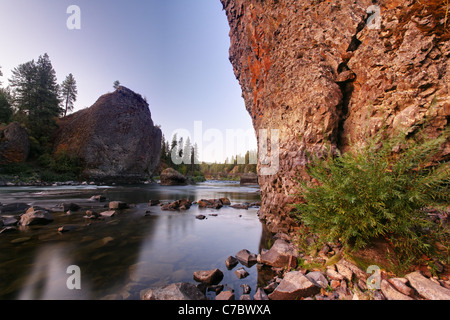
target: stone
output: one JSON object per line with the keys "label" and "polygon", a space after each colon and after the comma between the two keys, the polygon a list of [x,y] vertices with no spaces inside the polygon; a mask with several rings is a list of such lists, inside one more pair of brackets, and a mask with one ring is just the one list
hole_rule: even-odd
{"label": "stone", "polygon": [[95,195],[90,198],[91,201],[104,202],[106,201],[106,197],[102,195]]}
{"label": "stone", "polygon": [[16,163],[22,163],[26,161],[28,157],[30,150],[30,143],[28,134],[27,130],[23,127],[17,122],[13,122],[5,127],[4,129],[0,129],[0,166]]}
{"label": "stone", "polygon": [[215,300],[235,300],[235,294],[231,291],[222,291],[217,295]]}
{"label": "stone", "polygon": [[334,265],[330,267],[327,267],[326,272],[326,274],[330,279],[339,281],[344,280],[345,277],[336,271]]}
{"label": "stone", "polygon": [[28,212],[22,215],[19,223],[21,226],[25,226],[38,225],[51,223],[54,219],[50,212],[42,210],[37,210],[39,211],[34,211]]}
{"label": "stone", "polygon": [[58,228],[58,232],[63,233],[73,231],[77,229],[77,227],[76,226],[72,226],[68,225],[66,226],[62,226]]}
{"label": "stone", "polygon": [[299,300],[307,297],[312,296],[320,292],[320,288],[312,282],[304,275],[298,271],[289,271],[285,276],[281,282],[277,287],[268,297],[272,300]]}
{"label": "stone", "polygon": [[244,295],[247,294],[249,294],[251,291],[251,287],[247,284],[241,284],[241,287]]}
{"label": "stone", "polygon": [[269,298],[268,296],[262,288],[258,287],[256,293],[254,295],[254,300],[261,300],[259,301],[269,300]]}
{"label": "stone", "polygon": [[326,289],[328,285],[328,281],[324,275],[320,272],[317,271],[313,271],[306,274],[306,277],[317,286],[322,288]]}
{"label": "stone", "polygon": [[231,202],[229,198],[223,197],[225,198],[220,198],[219,200],[221,201],[223,205],[231,205]]}
{"label": "stone", "polygon": [[228,270],[230,270],[234,268],[239,262],[235,257],[231,256],[230,256],[226,259],[225,264]]}
{"label": "stone", "polygon": [[109,209],[112,210],[119,210],[126,209],[128,207],[127,203],[119,201],[111,201],[109,204]]}
{"label": "stone", "polygon": [[247,278],[245,277],[249,276],[249,274],[243,267],[239,268],[234,272],[239,279]]}
{"label": "stone", "polygon": [[1,223],[6,227],[10,226],[14,226],[18,224],[19,220],[13,217],[5,217],[5,219],[4,217],[2,221],[1,219]]}
{"label": "stone", "polygon": [[174,169],[172,168],[167,168],[161,172],[160,179],[160,184],[164,186],[187,185],[187,178],[183,175]]}
{"label": "stone", "polygon": [[240,185],[253,185],[258,184],[258,178],[257,174],[253,173],[245,173],[240,176]]}
{"label": "stone", "polygon": [[216,269],[211,270],[195,271],[193,277],[195,281],[204,283],[208,285],[212,285],[219,284],[223,277],[224,276],[221,270],[216,268]]}
{"label": "stone", "polygon": [[175,283],[164,286],[151,289],[145,290],[142,296],[142,300],[206,300],[205,296],[195,285],[188,283]]}
{"label": "stone", "polygon": [[414,289],[408,286],[407,285],[408,280],[404,278],[392,278],[388,279],[388,281],[395,289],[404,294],[408,296],[413,297],[415,293],[414,294]]}
{"label": "stone", "polygon": [[237,261],[238,260],[243,264],[246,266],[250,266],[256,263],[257,261],[257,255],[253,253],[252,253],[246,249],[244,249],[240,251],[236,254]]}
{"label": "stone", "polygon": [[277,239],[269,250],[265,252],[261,253],[260,261],[264,264],[275,267],[284,267],[289,264],[289,263],[293,256],[296,260],[299,255],[298,250],[296,246],[281,239]]}
{"label": "stone", "polygon": [[142,96],[120,85],[114,92],[103,95],[90,107],[71,114],[58,120],[59,129],[55,134],[54,150],[63,149],[70,154],[80,159],[83,164],[81,175],[90,181],[113,183],[137,183],[151,175],[159,164],[162,133],[160,129],[154,126],[148,104]]}
{"label": "stone", "polygon": [[101,211],[100,216],[107,217],[113,217],[116,213],[116,211],[114,210],[110,210],[108,211],[102,212]]}
{"label": "stone", "polygon": [[415,271],[406,275],[405,278],[409,280],[410,285],[419,293],[419,295],[429,300],[450,300],[450,290],[439,285],[423,276],[419,271]]}
{"label": "stone", "polygon": [[351,269],[346,265],[341,262],[342,260],[336,264],[336,266],[338,273],[342,275],[346,280],[351,281],[352,281],[353,275],[353,273]]}
{"label": "stone", "polygon": [[204,215],[198,215],[197,214],[196,219],[201,220],[202,220],[206,219],[206,216]]}
{"label": "stone", "polygon": [[383,294],[386,298],[388,300],[413,300],[412,298],[394,289],[389,282],[383,279],[381,282],[381,290]]}
{"label": "stone", "polygon": [[170,211],[187,210],[191,207],[192,203],[193,202],[188,199],[182,199],[167,203],[166,203],[161,206],[161,210],[166,211]]}
{"label": "stone", "polygon": [[149,202],[149,206],[155,206],[159,204],[160,204],[160,200],[150,200]]}
{"label": "stone", "polygon": [[30,208],[30,205],[29,205],[25,203],[10,203],[12,204],[2,205],[0,208],[0,213],[3,215],[13,215],[25,212],[27,210]]}
{"label": "stone", "polygon": [[198,201],[198,204],[199,208],[206,208],[219,209],[224,206],[223,205],[222,201],[219,199],[202,199]]}
{"label": "stone", "polygon": [[63,210],[64,212],[71,211],[78,211],[80,208],[80,206],[74,203],[64,203],[62,204]]}

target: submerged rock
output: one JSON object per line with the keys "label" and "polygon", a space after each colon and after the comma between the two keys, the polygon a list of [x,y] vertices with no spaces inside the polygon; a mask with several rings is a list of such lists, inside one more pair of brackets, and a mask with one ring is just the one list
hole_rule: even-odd
{"label": "submerged rock", "polygon": [[210,270],[198,271],[194,272],[194,280],[200,282],[204,283],[208,285],[212,285],[219,284],[223,277],[224,276],[221,270],[216,268],[217,269]]}
{"label": "submerged rock", "polygon": [[142,300],[206,300],[206,296],[194,285],[189,283],[176,283],[156,288],[149,289],[145,291],[142,296]]}
{"label": "submerged rock", "polygon": [[160,184],[164,186],[187,185],[187,181],[188,181],[186,177],[174,169],[172,168],[168,168],[161,172],[160,179]]}
{"label": "submerged rock", "polygon": [[47,224],[53,222],[54,219],[50,212],[42,210],[37,210],[39,211],[31,211],[26,213],[22,215],[19,224],[22,226],[27,226],[43,224]]}

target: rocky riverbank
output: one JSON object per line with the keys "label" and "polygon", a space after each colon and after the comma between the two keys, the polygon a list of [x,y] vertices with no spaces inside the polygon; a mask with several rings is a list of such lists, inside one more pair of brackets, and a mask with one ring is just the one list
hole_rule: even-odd
{"label": "rocky riverbank", "polygon": [[[254,289],[253,300],[450,300],[450,284],[448,270],[442,270],[440,277],[433,276],[429,273],[417,270],[409,273],[402,277],[398,277],[375,266],[371,266],[365,271],[349,260],[344,254],[341,248],[326,245],[319,254],[323,264],[316,263],[314,258],[299,252],[298,246],[294,245],[287,234],[277,234],[273,237],[275,241],[270,250],[263,250],[258,254],[250,252],[244,249],[224,260],[224,268],[232,270],[239,279],[245,278],[248,274],[245,269],[257,263],[259,269],[270,267],[275,275],[265,286],[253,288],[245,284],[241,285],[240,300],[252,300],[250,293]],[[199,284],[185,283],[175,283],[160,287],[141,290],[141,300],[206,300],[206,292],[212,291],[216,293],[215,300],[235,300],[235,292],[222,283],[223,271],[217,268],[212,270],[201,270],[194,272],[193,279]]]}

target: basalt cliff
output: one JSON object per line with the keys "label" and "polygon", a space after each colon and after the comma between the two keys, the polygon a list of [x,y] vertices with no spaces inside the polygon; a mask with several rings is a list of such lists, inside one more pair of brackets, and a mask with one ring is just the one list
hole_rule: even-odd
{"label": "basalt cliff", "polygon": [[83,166],[82,177],[98,181],[124,183],[135,182],[148,178],[159,163],[162,131],[154,126],[148,104],[140,95],[127,88],[121,86],[113,92],[101,96],[94,105],[89,108],[81,110],[60,120],[60,128],[56,134],[55,151],[62,150],[81,159]]}
{"label": "basalt cliff", "polygon": [[[450,65],[448,61],[450,54],[448,4],[439,0],[415,1],[383,0],[379,1],[365,0],[221,0],[229,22],[231,43],[230,58],[236,76],[242,88],[243,97],[258,137],[260,129],[279,129],[279,169],[274,175],[261,174],[262,162],[258,163],[262,199],[261,218],[265,219],[270,231],[287,231],[295,224],[288,214],[292,208],[288,204],[297,201],[292,195],[296,193],[297,177],[307,178],[305,170],[309,154],[322,152],[327,144],[336,150],[345,152],[351,143],[359,142],[383,128],[392,135],[396,129],[414,133],[416,126],[426,124],[426,130],[432,138],[439,136],[448,124],[450,112]],[[440,156],[448,160],[450,148],[447,142]]]}

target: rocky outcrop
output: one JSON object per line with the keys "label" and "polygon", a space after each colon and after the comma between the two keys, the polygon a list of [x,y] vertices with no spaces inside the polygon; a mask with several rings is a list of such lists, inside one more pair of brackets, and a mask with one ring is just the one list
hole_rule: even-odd
{"label": "rocky outcrop", "polygon": [[61,119],[60,128],[56,135],[55,151],[63,150],[76,157],[81,158],[83,165],[83,176],[89,179],[101,181],[126,182],[136,182],[149,176],[159,163],[161,139],[162,135],[161,130],[154,126],[148,104],[140,95],[124,87],[119,87],[115,92],[106,94],[100,97],[94,105]]}
{"label": "rocky outcrop", "polygon": [[[351,142],[363,142],[365,137],[373,134],[385,126],[388,132],[398,129],[413,132],[413,126],[427,122],[429,135],[437,137],[447,125],[450,103],[449,89],[450,77],[450,51],[449,32],[443,29],[442,10],[438,11],[431,5],[412,1],[380,0],[375,5],[381,10],[379,28],[368,27],[366,23],[371,15],[372,0],[353,1],[349,0],[328,1],[302,0],[221,0],[229,21],[231,42],[230,59],[242,89],[243,97],[259,140],[266,137],[260,137],[260,129],[267,129],[270,140],[272,130],[279,130],[279,168],[273,175],[262,174],[263,163],[258,158],[259,182],[261,187],[262,207],[260,213],[271,231],[288,231],[294,224],[288,213],[293,209],[286,204],[298,201],[291,196],[296,193],[296,177],[308,178],[305,169],[310,154],[320,154],[327,144],[333,150],[347,151]],[[448,142],[440,158],[448,158],[450,148]]]}
{"label": "rocky outcrop", "polygon": [[19,123],[13,122],[0,131],[0,166],[6,165],[14,163],[21,163],[26,161],[29,155],[30,147],[29,137],[26,129],[22,127]]}
{"label": "rocky outcrop", "polygon": [[160,184],[166,186],[182,185],[186,185],[187,183],[187,178],[183,175],[174,169],[172,168],[168,168],[161,172],[160,179]]}

